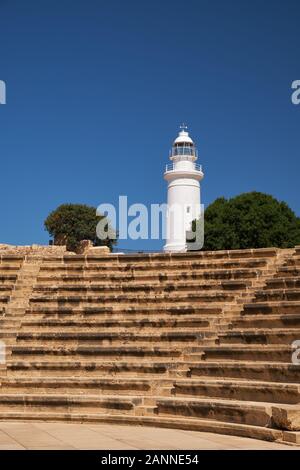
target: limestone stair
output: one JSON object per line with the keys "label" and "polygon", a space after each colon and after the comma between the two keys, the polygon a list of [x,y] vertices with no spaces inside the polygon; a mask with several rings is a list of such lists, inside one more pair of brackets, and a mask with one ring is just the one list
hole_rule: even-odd
{"label": "limestone stair", "polygon": [[6,372],[0,371],[0,419],[25,420],[61,420],[151,425],[216,432],[300,444],[299,401],[300,366],[291,362],[292,341],[300,338],[300,300],[298,296],[300,264],[300,249],[286,250],[269,249],[180,254],[88,256],[45,256],[32,271],[27,284],[18,277],[16,296],[11,299],[14,308],[20,308],[18,320],[8,319],[11,323],[1,324],[1,334],[12,333]]}

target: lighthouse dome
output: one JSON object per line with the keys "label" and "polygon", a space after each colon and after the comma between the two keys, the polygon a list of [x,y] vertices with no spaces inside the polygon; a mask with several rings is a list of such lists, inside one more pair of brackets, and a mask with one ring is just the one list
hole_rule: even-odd
{"label": "lighthouse dome", "polygon": [[185,143],[193,145],[194,143],[190,136],[188,132],[184,130],[181,130],[178,135],[174,142],[174,145],[179,144],[183,144]]}

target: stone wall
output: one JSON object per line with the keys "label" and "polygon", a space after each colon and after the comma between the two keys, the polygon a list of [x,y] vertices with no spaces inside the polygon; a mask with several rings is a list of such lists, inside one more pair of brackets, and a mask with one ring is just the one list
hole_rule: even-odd
{"label": "stone wall", "polygon": [[108,255],[111,253],[109,247],[105,246],[93,246],[93,245],[92,241],[88,240],[82,240],[79,244],[76,254],[87,254],[104,255]]}
{"label": "stone wall", "polygon": [[[0,244],[0,254],[26,255],[30,254],[33,255],[43,255],[41,256],[48,255],[64,255],[67,251],[66,246],[46,245],[35,245],[37,244],[31,245],[17,246],[6,244]],[[72,254],[69,251],[68,254]]]}

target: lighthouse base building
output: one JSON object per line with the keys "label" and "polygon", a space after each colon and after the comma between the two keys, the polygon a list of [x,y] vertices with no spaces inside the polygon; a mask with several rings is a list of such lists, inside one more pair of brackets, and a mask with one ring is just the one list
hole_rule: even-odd
{"label": "lighthouse base building", "polygon": [[187,234],[191,229],[193,220],[200,218],[201,212],[200,183],[204,176],[201,165],[196,163],[198,157],[196,146],[186,130],[186,126],[181,126],[181,130],[174,142],[170,154],[171,163],[166,166],[164,178],[168,183],[167,212],[166,217],[166,243],[164,247],[164,252],[183,252],[187,251]]}

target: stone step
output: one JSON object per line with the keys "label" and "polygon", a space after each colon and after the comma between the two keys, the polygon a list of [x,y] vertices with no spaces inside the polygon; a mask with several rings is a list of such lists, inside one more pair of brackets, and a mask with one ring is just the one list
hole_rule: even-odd
{"label": "stone step", "polygon": [[233,435],[258,439],[269,441],[281,441],[293,443],[300,443],[300,433],[287,431],[286,432],[279,430],[258,426],[239,424],[228,422],[221,422],[214,420],[191,418],[179,416],[139,416],[116,414],[74,413],[25,411],[23,412],[12,411],[10,412],[1,412],[1,420],[11,420],[15,421],[19,420],[26,421],[66,421],[75,422],[100,423],[120,424],[127,425],[131,424],[138,425],[188,430],[189,431],[209,432],[228,435]]}
{"label": "stone step", "polygon": [[153,336],[177,334],[178,332],[182,337],[186,331],[188,336],[194,336],[203,334],[203,338],[207,334],[216,333],[216,326],[223,328],[223,324],[216,321],[209,322],[209,320],[201,322],[191,319],[191,321],[170,320],[146,321],[148,320],[120,321],[109,320],[101,322],[90,321],[66,322],[65,323],[57,322],[53,323],[46,321],[43,326],[42,321],[34,322],[25,322],[24,320],[20,326],[20,321],[11,322],[7,321],[0,322],[0,334],[5,333],[8,329],[13,330],[16,334],[20,333],[20,337],[29,340],[32,332],[32,338],[38,338],[45,334],[50,340],[57,338],[57,335],[62,335],[66,334],[66,338],[71,338],[72,334],[74,339],[79,338],[81,334],[83,339],[91,332],[91,337],[100,334],[102,340],[107,334],[113,338],[118,334],[122,337],[127,334],[130,336],[137,334],[150,338]]}
{"label": "stone step", "polygon": [[27,290],[19,289],[21,290],[16,290],[14,289],[11,293],[11,304],[12,302],[14,303],[17,301],[23,300],[27,303],[29,299],[27,298],[29,297],[31,293],[31,289]]}
{"label": "stone step", "polygon": [[243,315],[240,319],[231,321],[229,328],[239,329],[258,328],[278,328],[282,327],[293,328],[291,327],[300,328],[300,312],[297,314],[285,314],[281,315],[277,314],[273,315],[272,314],[266,315],[262,314],[252,315]]}
{"label": "stone step", "polygon": [[162,332],[160,329],[159,333],[153,334],[143,334],[135,330],[130,333],[128,330],[122,332],[118,331],[114,332],[97,332],[93,331],[87,332],[30,332],[17,332],[17,341],[19,346],[22,341],[25,344],[30,342],[30,346],[39,345],[39,341],[45,345],[48,343],[61,344],[65,341],[67,346],[71,342],[80,343],[93,343],[97,344],[106,343],[116,343],[125,344],[129,342],[133,343],[144,343],[163,342],[182,343],[197,342],[208,338],[215,337],[215,332],[211,332],[199,330],[187,331],[175,331]]}
{"label": "stone step", "polygon": [[264,290],[256,292],[255,301],[259,302],[270,301],[300,301],[300,288],[298,289],[290,289],[286,289]]}
{"label": "stone step", "polygon": [[[190,338],[182,336],[174,337],[169,336],[161,337],[155,336],[150,339],[140,336],[136,338],[132,337],[128,337],[128,339],[118,338],[110,338],[108,335],[107,338],[102,340],[82,338],[63,340],[67,349],[81,347],[87,348],[108,347],[112,347],[117,349],[121,349],[129,347],[137,347],[146,349],[151,348],[161,348],[181,350],[183,348],[188,348],[214,346],[217,338],[214,332],[210,332],[205,338],[199,339],[192,337]],[[62,340],[56,339],[43,340],[39,339],[31,340],[23,340],[15,339],[15,333],[7,333],[9,334],[8,338],[13,338],[17,347],[22,348],[23,347],[34,350],[43,346],[50,349],[61,347],[62,344]],[[72,354],[83,354],[85,353],[74,352]],[[50,353],[45,353],[45,355],[52,354]],[[147,357],[148,353],[146,352],[145,356]],[[36,355],[33,351],[32,355]]]}
{"label": "stone step", "polygon": [[244,361],[225,361],[220,359],[216,362],[212,361],[203,361],[196,364],[190,364],[189,367],[188,376],[195,378],[196,377],[201,377],[205,378],[209,377],[214,378],[220,378],[252,380],[266,381],[270,382],[299,383],[299,365],[292,364],[290,361],[287,363],[266,362]]}
{"label": "stone step", "polygon": [[249,256],[211,256],[203,252],[198,252],[195,256],[190,253],[186,253],[181,256],[175,255],[170,257],[166,256],[149,258],[145,257],[142,259],[137,253],[131,256],[127,255],[123,255],[118,257],[113,256],[98,258],[84,258],[74,257],[57,262],[54,260],[43,258],[43,262],[41,267],[45,269],[53,267],[57,268],[64,267],[71,269],[75,267],[91,268],[99,266],[108,267],[120,267],[138,268],[142,266],[160,267],[165,266],[177,266],[178,264],[187,265],[202,265],[221,264],[231,262],[244,262],[259,261],[261,260],[266,262],[271,259],[275,259],[275,256],[262,256],[260,252],[256,256],[252,254]]}
{"label": "stone step", "polygon": [[16,294],[20,294],[18,293],[23,292],[26,294],[30,294],[32,290],[32,281],[30,282],[26,282],[26,283],[18,281],[14,288],[14,293]]}
{"label": "stone step", "polygon": [[267,280],[265,289],[263,290],[275,290],[280,289],[278,290],[287,289],[299,289],[300,287],[300,276],[292,276],[290,277],[279,277]]}
{"label": "stone step", "polygon": [[[45,328],[45,331],[52,327],[60,331],[60,322],[66,332],[73,328],[72,323],[75,329],[78,324],[78,328],[96,328],[97,326],[105,328],[117,328],[120,321],[120,328],[151,328],[151,327],[158,328],[160,324],[167,327],[184,325],[188,328],[194,327],[199,328],[210,328],[210,325],[216,325],[222,322],[227,316],[218,317],[216,314],[209,314],[203,315],[203,320],[198,313],[194,314],[185,312],[174,314],[168,312],[162,313],[151,311],[148,318],[143,314],[124,310],[122,311],[102,312],[83,312],[76,315],[73,313],[65,311],[58,314],[49,312],[44,316],[46,324],[42,325],[43,315],[38,313],[24,315],[21,327],[24,331],[32,328],[28,325],[34,324],[40,330]],[[230,320],[233,316],[228,317]]]}
{"label": "stone step", "polygon": [[123,377],[96,377],[90,378],[76,377],[25,377],[9,378],[5,376],[0,378],[0,395],[8,392],[29,393],[60,393],[77,394],[82,393],[103,394],[154,395],[159,391],[160,395],[166,396],[201,397],[221,398],[235,400],[259,401],[286,404],[300,404],[300,384],[275,383],[227,379],[213,379],[209,378],[201,379],[166,379],[153,377],[149,378]]}
{"label": "stone step", "polygon": [[6,332],[8,331],[12,331],[15,333],[18,331],[19,327],[19,322],[12,321],[6,320],[0,320],[0,336]]}
{"label": "stone step", "polygon": [[277,328],[261,330],[249,330],[245,331],[240,329],[235,331],[228,331],[228,332],[219,334],[218,336],[220,344],[257,344],[261,345],[284,344],[290,344],[294,341],[300,339],[300,324],[299,327],[291,329],[281,329]]}
{"label": "stone step", "polygon": [[214,304],[218,303],[222,304],[232,302],[235,300],[235,296],[231,293],[210,293],[212,294],[192,293],[187,292],[183,294],[179,293],[158,294],[146,293],[142,295],[132,294],[120,295],[108,294],[102,295],[60,296],[55,297],[46,295],[43,296],[33,295],[30,300],[30,306],[41,306],[77,305],[88,306],[92,304],[111,305],[117,304],[128,305],[137,305],[162,304],[168,306],[170,306],[175,303],[178,305],[202,305],[210,302]]}
{"label": "stone step", "polygon": [[211,304],[210,305],[184,306],[153,306],[141,307],[131,306],[127,308],[119,307],[86,307],[82,308],[58,307],[52,308],[42,307],[32,307],[26,313],[26,318],[31,319],[35,318],[40,319],[60,319],[65,317],[78,320],[81,319],[92,319],[99,320],[99,315],[102,320],[132,319],[147,320],[151,317],[151,319],[162,319],[165,317],[178,320],[177,319],[186,317],[198,319],[204,317],[214,317],[222,314],[222,306]]}
{"label": "stone step", "polygon": [[162,253],[164,252],[150,254],[144,253],[122,254],[117,254],[111,253],[110,256],[89,254],[76,256],[67,254],[62,257],[43,257],[43,265],[52,264],[74,265],[81,264],[87,265],[96,264],[114,264],[119,265],[126,264],[169,263],[184,261],[189,262],[195,261],[200,262],[204,260],[208,261],[213,260],[221,261],[228,259],[242,259],[263,258],[267,259],[275,257],[278,253],[278,249],[269,248],[265,249],[245,250],[234,250],[206,251],[202,251],[182,253]]}
{"label": "stone step", "polygon": [[295,255],[287,259],[285,265],[288,266],[300,266],[300,257],[298,251]]}
{"label": "stone step", "polygon": [[1,252],[0,257],[0,262],[3,263],[9,261],[10,263],[17,262],[21,263],[24,261],[24,257],[22,254],[10,253]]}
{"label": "stone step", "polygon": [[14,285],[12,284],[7,284],[1,283],[0,286],[0,291],[1,295],[5,294],[7,292],[11,292],[14,287]]}
{"label": "stone step", "polygon": [[280,362],[287,363],[292,361],[292,354],[294,350],[292,349],[291,345],[255,345],[227,344],[229,345],[224,345],[205,347],[203,349],[204,353],[203,360],[210,360],[216,359],[225,360],[234,360],[236,361],[243,360],[257,361]]}
{"label": "stone step", "polygon": [[[212,320],[212,315],[207,317],[198,316],[185,316],[184,319],[177,317],[154,319],[150,318],[124,319],[124,317],[119,319],[96,320],[86,319],[88,320],[77,318],[72,320],[58,319],[51,319],[43,317],[40,319],[29,319],[30,315],[27,315],[23,320],[21,327],[23,332],[28,330],[37,333],[41,330],[47,332],[63,331],[67,332],[72,329],[73,332],[86,330],[90,331],[95,328],[102,332],[113,331],[125,331],[130,329],[155,331],[158,329],[161,331],[172,331],[184,328],[189,330],[195,328],[208,329]],[[12,326],[19,323],[11,321]],[[216,315],[215,320],[219,319]]]}
{"label": "stone step", "polygon": [[169,347],[124,345],[115,347],[111,346],[66,346],[62,345],[61,347],[49,346],[12,346],[12,358],[17,361],[17,357],[29,357],[33,359],[50,358],[60,360],[64,357],[70,360],[90,357],[97,358],[108,358],[118,360],[129,357],[136,358],[138,357],[140,361],[146,361],[150,358],[156,357],[163,358],[179,358],[182,354],[182,350]]}
{"label": "stone step", "polygon": [[[169,258],[171,260],[190,259],[194,259],[198,260],[200,258],[211,259],[236,258],[238,259],[256,257],[261,257],[272,258],[278,253],[278,249],[274,247],[269,248],[247,249],[226,250],[206,251],[202,251],[183,253],[175,253],[169,254],[165,253],[143,254],[114,255],[122,262],[130,260],[136,261],[139,260],[143,262],[148,259],[155,260],[164,260]],[[86,257],[87,262],[99,262],[100,256],[88,255]]]}
{"label": "stone step", "polygon": [[8,261],[2,262],[0,264],[0,271],[7,272],[7,270],[15,271],[19,271],[22,266],[22,263],[16,263],[6,260]]}
{"label": "stone step", "polygon": [[10,302],[10,305],[14,305],[13,306],[23,310],[24,311],[27,306],[27,302],[23,299],[16,299],[12,298]]}
{"label": "stone step", "polygon": [[38,361],[32,360],[28,361],[25,356],[21,361],[11,360],[7,360],[7,369],[11,376],[17,375],[18,378],[22,376],[31,377],[51,376],[70,377],[101,376],[105,375],[111,378],[120,376],[151,377],[158,377],[162,378],[170,376],[179,377],[185,377],[189,368],[188,364],[166,360],[149,360],[145,362],[138,359],[126,358],[126,361],[104,360],[98,361],[94,359],[91,361],[83,360],[61,361],[47,360],[43,359]]}
{"label": "stone step", "polygon": [[284,413],[282,410],[286,410],[292,422],[286,421],[287,430],[291,430],[300,431],[300,407],[296,405],[282,405],[265,402],[256,403],[256,402],[245,402],[237,400],[212,399],[208,398],[166,398],[157,398],[156,403],[156,414],[195,417],[205,419],[212,419],[223,422],[233,422],[239,424],[247,424],[257,426],[276,428],[277,423],[282,419],[278,415]]}
{"label": "stone step", "polygon": [[226,280],[210,282],[188,281],[172,283],[168,282],[163,284],[158,281],[150,284],[132,283],[130,286],[127,282],[123,283],[117,283],[89,284],[83,280],[80,284],[61,285],[53,284],[48,286],[37,284],[34,288],[34,294],[47,294],[55,295],[83,293],[83,295],[96,293],[100,294],[107,291],[111,292],[126,293],[137,292],[141,291],[147,293],[159,291],[160,292],[175,293],[183,291],[194,292],[195,288],[201,291],[209,291],[211,290],[222,293],[223,290],[236,291],[241,291],[246,289],[251,285],[250,281],[242,280]]}
{"label": "stone step", "polygon": [[299,418],[300,408],[295,405],[281,405],[265,402],[245,402],[237,400],[230,400],[206,398],[181,398],[154,397],[149,400],[143,397],[104,395],[88,395],[42,394],[0,394],[0,410],[5,412],[14,411],[56,411],[73,412],[77,410],[83,412],[87,411],[96,412],[107,410],[111,413],[118,412],[124,414],[142,414],[136,410],[138,406],[152,406],[157,415],[169,415],[195,417],[202,419],[211,419],[216,421],[267,427],[276,427],[277,422],[281,421],[283,412],[287,413],[291,421],[286,423],[287,430],[299,431]]}
{"label": "stone step", "polygon": [[18,277],[16,274],[0,274],[0,284],[6,286],[10,286],[13,288]]}
{"label": "stone step", "polygon": [[0,335],[8,332],[12,332],[17,336],[18,342],[49,341],[49,344],[60,341],[63,336],[67,342],[80,341],[86,342],[110,341],[126,341],[131,340],[145,343],[159,340],[168,341],[172,341],[187,342],[191,340],[203,340],[217,337],[216,332],[216,328],[213,324],[211,327],[198,330],[193,326],[183,328],[179,326],[175,327],[142,327],[136,330],[136,327],[119,327],[95,329],[90,327],[78,328],[70,328],[62,333],[61,329],[45,328],[34,329],[30,328],[20,328],[16,325],[0,330]]}
{"label": "stone step", "polygon": [[283,278],[283,277],[288,279],[290,277],[292,278],[300,276],[300,263],[298,267],[294,265],[290,266],[285,266],[279,267],[277,273],[274,278],[279,277],[279,278]]}
{"label": "stone step", "polygon": [[155,273],[159,272],[163,273],[166,271],[174,274],[185,269],[194,270],[236,269],[243,268],[255,269],[256,268],[265,268],[268,260],[261,258],[250,258],[248,259],[200,261],[189,261],[183,260],[179,262],[165,263],[167,262],[155,263],[138,263],[102,264],[84,265],[80,263],[69,266],[65,264],[51,264],[47,265],[43,264],[40,269],[40,273],[41,275],[52,272],[59,273],[65,273],[74,274],[80,272],[91,273],[104,272],[114,274],[112,273],[137,272],[150,272]]}
{"label": "stone step", "polygon": [[87,283],[92,284],[102,282],[115,282],[131,284],[132,283],[148,283],[159,282],[162,284],[166,282],[173,282],[195,280],[205,282],[212,282],[230,280],[243,280],[254,279],[260,276],[261,270],[257,269],[239,268],[241,269],[215,270],[207,270],[201,271],[189,270],[183,270],[178,273],[173,274],[168,272],[162,273],[158,272],[150,273],[138,273],[134,271],[127,273],[115,273],[110,275],[106,273],[100,272],[93,274],[88,274],[84,272],[75,274],[66,273],[60,275],[54,272],[52,275],[40,274],[37,279],[37,283],[41,285],[50,285],[59,283],[68,284],[76,284]]}
{"label": "stone step", "polygon": [[111,394],[144,395],[149,395],[159,388],[160,390],[163,385],[170,383],[169,388],[172,388],[172,381],[165,379],[146,378],[126,377],[121,378],[103,377],[86,378],[80,377],[68,377],[64,378],[58,377],[23,377],[9,378],[5,377],[0,377],[0,394],[4,394],[8,392],[29,393],[56,393],[81,394],[91,393],[95,395]]}
{"label": "stone step", "polygon": [[143,397],[111,396],[83,395],[49,394],[27,394],[0,394],[0,412],[17,411],[32,411],[37,410],[46,411],[46,410],[70,412],[77,410],[86,411],[96,411],[98,414],[102,409],[111,412],[109,413],[120,412],[125,414],[130,413],[135,413],[135,407],[142,403]]}
{"label": "stone step", "polygon": [[2,340],[6,340],[10,338],[14,338],[15,336],[15,331],[13,330],[6,329],[5,331],[1,333],[0,338]]}
{"label": "stone step", "polygon": [[53,262],[70,264],[79,263],[109,263],[113,261],[117,263],[126,263],[130,261],[144,263],[148,261],[166,261],[179,260],[208,259],[239,258],[263,257],[270,258],[275,257],[279,250],[273,247],[268,248],[250,249],[225,250],[213,251],[202,251],[183,253],[153,253],[149,254],[145,253],[123,254],[117,254],[111,253],[109,256],[101,254],[73,255],[68,254],[60,255],[43,256],[43,260],[44,264]]}
{"label": "stone step", "polygon": [[5,307],[5,315],[8,316],[17,316],[22,314],[23,316],[24,311],[24,307],[18,307],[14,305],[13,306],[11,302],[10,304]]}
{"label": "stone step", "polygon": [[5,307],[0,317],[0,320],[3,321],[16,321],[20,319],[24,316],[25,310],[24,308],[21,309],[15,312],[14,313],[10,307]]}
{"label": "stone step", "polygon": [[185,380],[186,379],[175,380],[170,393],[175,396],[186,396],[205,397],[220,398],[236,400],[243,400],[259,402],[261,401],[265,402],[291,404],[300,404],[300,384],[274,383],[233,379],[218,379],[206,378],[195,380],[191,379]]}
{"label": "stone step", "polygon": [[76,361],[32,360],[28,361],[24,356],[23,361],[7,360],[7,367],[10,373],[28,376],[54,375],[65,376],[108,375],[109,377],[120,376],[150,376],[163,377],[171,375],[173,377],[187,377],[220,378],[254,380],[273,382],[299,383],[299,366],[289,363],[257,363],[253,361],[220,361],[216,362],[208,361],[202,361],[197,363],[177,361],[159,360],[149,360],[143,363],[139,360],[135,360],[126,357],[126,361],[102,360],[99,362],[95,360],[91,361],[84,360]]}
{"label": "stone step", "polygon": [[0,264],[0,275],[6,275],[7,273],[10,274],[16,275],[18,274],[20,269],[19,266],[15,266],[10,264]]}
{"label": "stone step", "polygon": [[248,303],[244,305],[243,313],[248,315],[253,314],[257,315],[258,314],[300,314],[300,301],[269,301],[267,302],[258,302]]}

